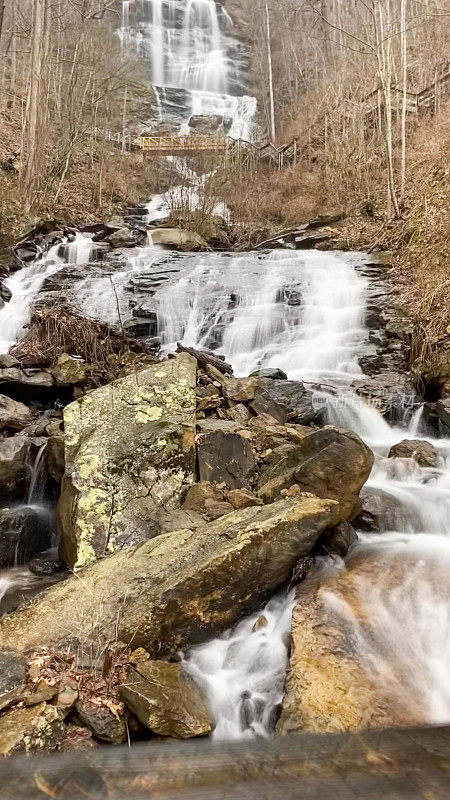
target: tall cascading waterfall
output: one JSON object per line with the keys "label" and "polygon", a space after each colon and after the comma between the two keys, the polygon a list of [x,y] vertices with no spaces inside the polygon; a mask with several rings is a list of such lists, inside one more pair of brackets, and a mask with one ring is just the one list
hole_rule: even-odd
{"label": "tall cascading waterfall", "polygon": [[149,63],[150,76],[155,92],[155,122],[173,120],[184,130],[192,116],[218,116],[223,118],[226,130],[234,137],[250,138],[257,101],[247,94],[245,83],[246,63],[245,46],[234,36],[230,17],[220,5],[213,0],[124,0],[120,35],[123,47],[134,52]]}

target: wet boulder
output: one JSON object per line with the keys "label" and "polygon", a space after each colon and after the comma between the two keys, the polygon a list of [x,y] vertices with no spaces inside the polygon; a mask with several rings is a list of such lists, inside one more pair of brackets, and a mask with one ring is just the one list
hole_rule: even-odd
{"label": "wet boulder", "polygon": [[107,240],[113,248],[122,248],[135,247],[139,242],[135,231],[130,228],[123,226],[109,235]]}
{"label": "wet boulder", "polygon": [[420,467],[435,467],[437,462],[437,454],[435,449],[429,442],[420,440],[404,440],[390,448],[388,458],[412,458]]}
{"label": "wet boulder", "polygon": [[373,463],[373,454],[360,438],[355,434],[328,426],[302,438],[298,444],[286,443],[274,449],[265,460],[260,473],[258,495],[267,503],[280,495],[280,491],[296,484],[302,492],[308,492],[320,497],[335,499],[345,506],[347,519],[351,519],[359,508],[358,499],[359,492],[369,476]]}
{"label": "wet boulder", "polygon": [[341,559],[346,556],[353,544],[355,544],[358,539],[355,529],[348,522],[344,521],[329,532],[322,538],[320,543],[327,554],[338,555]]}
{"label": "wet boulder", "polygon": [[448,567],[438,547],[422,548],[420,559],[416,550],[409,547],[402,536],[398,543],[382,547],[380,543],[359,545],[347,558],[345,571],[339,566],[311,574],[297,590],[297,600],[293,615],[291,638],[291,653],[282,712],[278,727],[278,733],[312,732],[317,733],[420,726],[431,724],[430,697],[435,687],[429,687],[429,660],[436,651],[432,637],[440,635],[440,622],[422,610],[425,597],[429,596],[439,603],[447,603]]}
{"label": "wet boulder", "polygon": [[148,660],[138,664],[119,691],[121,698],[142,724],[156,734],[176,738],[191,738],[209,734],[212,729],[212,722],[204,701],[198,688],[184,672],[180,664]]}
{"label": "wet boulder", "polygon": [[44,509],[39,509],[29,506],[18,506],[20,507],[0,509],[0,567],[6,567],[26,563],[35,555],[47,549],[51,544],[51,536],[52,532],[48,515]]}
{"label": "wet boulder", "polygon": [[245,613],[257,607],[288,581],[299,559],[308,554],[325,531],[343,521],[343,511],[335,501],[309,497],[282,500],[270,505],[241,509],[194,530],[186,529],[161,535],[135,548],[128,548],[99,561],[83,570],[81,582],[78,576],[69,577],[65,582],[48,589],[25,608],[0,621],[0,637],[5,646],[13,642],[16,650],[38,646],[75,645],[80,636],[84,642],[92,630],[92,620],[97,619],[101,608],[101,635],[108,638],[117,634],[121,641],[143,647],[155,658],[166,658],[192,644],[199,643],[230,627]]}
{"label": "wet boulder", "polygon": [[22,430],[31,423],[33,416],[31,410],[25,405],[12,399],[5,395],[0,395],[0,430],[9,429],[17,431]]}
{"label": "wet boulder", "polygon": [[313,406],[313,394],[299,381],[280,380],[268,378],[259,378],[254,400],[249,404],[255,414],[269,414],[282,424],[290,421],[302,424],[307,424],[319,420],[323,413],[323,409],[318,409]]}
{"label": "wet boulder", "polygon": [[410,505],[406,506],[400,499],[390,492],[363,486],[361,493],[361,510],[352,522],[356,529],[366,532],[385,532],[399,530],[421,530],[420,518],[415,507]]}
{"label": "wet boulder", "polygon": [[87,394],[67,407],[64,412],[65,434],[65,472],[59,509],[62,532],[64,557],[73,568],[78,569],[111,552],[140,543],[160,533],[160,517],[166,511],[180,506],[183,488],[194,482],[195,464],[195,397],[196,361],[183,353],[178,357],[149,367]]}
{"label": "wet boulder", "polygon": [[25,491],[28,478],[30,474],[30,467],[32,460],[33,445],[32,441],[25,436],[18,435],[8,438],[0,439],[0,493],[12,497],[21,497]]}

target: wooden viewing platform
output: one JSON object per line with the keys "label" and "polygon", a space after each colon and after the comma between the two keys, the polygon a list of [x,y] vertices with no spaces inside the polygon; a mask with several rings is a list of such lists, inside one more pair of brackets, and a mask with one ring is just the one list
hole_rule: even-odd
{"label": "wooden viewing platform", "polygon": [[228,147],[228,141],[227,137],[208,135],[166,136],[147,136],[145,135],[140,137],[140,149],[144,152],[152,153],[154,155],[178,155],[195,154],[204,152],[225,153]]}

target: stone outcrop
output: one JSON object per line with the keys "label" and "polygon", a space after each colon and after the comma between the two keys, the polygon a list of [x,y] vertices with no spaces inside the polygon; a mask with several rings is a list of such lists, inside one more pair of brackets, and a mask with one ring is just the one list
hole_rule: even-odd
{"label": "stone outcrop", "polygon": [[194,481],[195,457],[194,447],[196,362],[185,354],[148,368],[89,393],[67,407],[64,412],[65,434],[65,475],[63,480],[60,510],[64,554],[71,566],[77,569],[125,546],[133,546],[160,533],[160,517],[166,510],[178,507],[183,488]]}
{"label": "stone outcrop", "polygon": [[150,231],[151,239],[153,244],[181,250],[195,252],[209,249],[207,244],[201,236],[194,231],[190,231],[178,228],[155,228]]}
{"label": "stone outcrop", "polygon": [[132,672],[125,684],[120,687],[119,692],[121,698],[142,724],[156,734],[178,738],[190,738],[209,734],[212,729],[212,723],[206,706],[198,688],[183,671],[179,664],[151,660],[139,663]]}
{"label": "stone outcrop", "polygon": [[54,749],[63,736],[64,730],[63,717],[61,711],[54,706],[42,703],[29,707],[18,707],[4,713],[0,718],[0,755],[7,756],[19,751],[30,753]]}
{"label": "stone outcrop", "polygon": [[118,627],[118,635],[121,641],[146,648],[152,657],[166,657],[191,644],[203,641],[229,627],[243,614],[259,605],[276,590],[288,581],[299,559],[309,553],[324,531],[342,521],[344,514],[337,502],[313,497],[283,499],[270,505],[239,510],[195,530],[183,530],[162,535],[136,548],[127,548],[83,570],[82,580],[75,576],[48,590],[23,610],[3,619],[0,625],[0,639],[18,649],[51,644],[75,643],[80,636],[86,637],[86,626],[99,619],[101,634],[107,636]]}

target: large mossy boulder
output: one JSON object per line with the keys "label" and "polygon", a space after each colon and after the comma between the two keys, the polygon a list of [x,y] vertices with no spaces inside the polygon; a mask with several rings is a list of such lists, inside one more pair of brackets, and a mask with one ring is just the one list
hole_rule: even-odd
{"label": "large mossy boulder", "polygon": [[166,511],[179,507],[182,490],[195,480],[195,405],[196,361],[186,353],[174,358],[157,364],[93,391],[66,407],[64,412],[65,436],[65,470],[59,511],[62,531],[63,555],[75,570],[125,546],[136,545],[158,534],[161,529],[161,518]]}
{"label": "large mossy boulder", "polygon": [[127,548],[94,564],[65,582],[49,589],[21,611],[3,619],[0,628],[0,641],[21,650],[38,646],[75,644],[92,630],[94,636],[108,639],[117,635],[121,641],[146,648],[151,657],[167,657],[188,646],[203,641],[233,625],[241,615],[258,606],[288,581],[299,559],[308,554],[324,531],[343,520],[343,512],[337,502],[308,496],[282,500],[270,505],[241,509],[194,530],[182,530],[161,535],[136,548]]}

